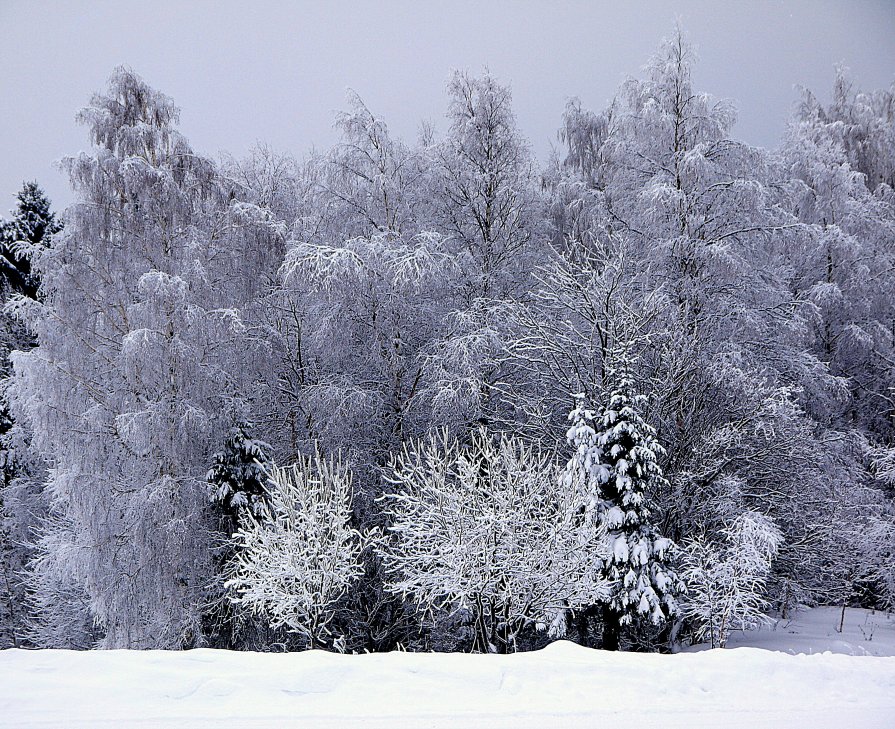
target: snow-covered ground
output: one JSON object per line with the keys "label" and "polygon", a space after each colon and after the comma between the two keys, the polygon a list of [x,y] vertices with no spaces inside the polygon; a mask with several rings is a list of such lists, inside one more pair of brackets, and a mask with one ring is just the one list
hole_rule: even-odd
{"label": "snow-covered ground", "polygon": [[[672,655],[610,654],[559,641],[540,652],[505,656],[399,653],[345,657],[326,653],[260,654],[202,650],[184,652],[126,651],[85,652],[8,650],[0,652],[0,727],[104,728],[113,727],[241,728],[256,727],[395,728],[486,727],[528,728],[625,726],[674,728],[761,727],[861,728],[895,726],[895,658],[816,652],[824,648],[860,653],[842,646],[862,635],[857,628],[822,645],[822,635],[808,636],[832,611],[813,611],[798,621],[752,636],[757,644],[790,650],[803,644],[814,655],[797,655],[746,647]],[[878,614],[883,621],[863,647],[894,646],[892,621]],[[850,611],[848,619],[865,617],[864,611]]]}
{"label": "snow-covered ground", "polygon": [[[895,656],[895,615],[890,613],[857,609],[847,609],[842,632],[838,632],[842,608],[832,607],[822,607],[795,613],[789,620],[777,619],[770,625],[755,631],[732,633],[727,647],[753,647],[785,652],[794,655],[800,653],[811,654],[829,652],[859,656]],[[706,645],[687,647],[686,651],[705,650]],[[895,717],[891,725],[895,728]]]}

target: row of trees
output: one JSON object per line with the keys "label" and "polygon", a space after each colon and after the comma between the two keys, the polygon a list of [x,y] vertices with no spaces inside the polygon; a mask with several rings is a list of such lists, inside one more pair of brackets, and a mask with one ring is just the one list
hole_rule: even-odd
{"label": "row of trees", "polygon": [[[690,632],[724,643],[731,617],[759,615],[764,595],[783,611],[821,601],[889,605],[895,592],[892,489],[895,482],[895,320],[891,287],[895,234],[895,89],[858,93],[840,71],[828,106],[806,91],[779,150],[757,149],[732,139],[733,106],[691,88],[692,51],[678,32],[601,113],[569,102],[560,129],[561,151],[540,170],[515,123],[509,90],[490,76],[453,75],[445,135],[425,129],[415,145],[404,144],[355,96],[337,120],[341,143],[301,162],[260,148],[249,159],[215,162],[195,153],[177,130],[174,103],[123,68],[81,114],[94,147],[65,162],[76,196],[60,232],[44,207],[44,233],[5,233],[4,268],[8,352],[3,499],[8,637],[51,647],[321,644],[357,651],[406,646],[514,649],[540,643],[539,625],[586,642],[644,647]],[[571,393],[580,394],[563,456]],[[678,574],[692,586],[677,608]]]}
{"label": "row of trees", "polygon": [[[598,421],[580,404],[572,413],[567,439],[572,452],[564,468],[549,455],[513,436],[492,437],[481,427],[463,445],[443,430],[424,440],[407,443],[385,468],[385,479],[392,489],[381,499],[389,526],[385,535],[374,530],[362,534],[351,526],[351,473],[342,465],[315,455],[288,469],[273,469],[268,501],[257,515],[247,511],[227,585],[237,592],[236,602],[304,636],[309,645],[340,645],[328,629],[336,618],[339,600],[363,571],[363,551],[370,548],[384,564],[384,589],[414,607],[430,632],[422,644],[507,652],[531,642],[539,631],[589,641],[588,618],[602,607],[604,647],[618,649],[621,629],[661,626],[680,613],[676,598],[682,586],[669,565],[674,544],[655,533],[645,502],[646,492],[663,486],[653,430],[640,419],[628,396],[629,381],[623,380]],[[438,636],[445,618],[453,621],[450,632]]]}

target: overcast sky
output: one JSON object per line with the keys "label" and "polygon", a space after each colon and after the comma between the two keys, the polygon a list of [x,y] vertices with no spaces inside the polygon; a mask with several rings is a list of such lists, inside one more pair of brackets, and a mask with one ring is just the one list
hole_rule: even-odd
{"label": "overcast sky", "polygon": [[6,214],[23,179],[37,179],[59,209],[73,198],[54,161],[87,147],[85,131],[74,122],[74,115],[105,82],[115,65],[129,64],[152,85],[173,97],[182,109],[182,129],[196,149],[210,155],[225,151],[241,156],[259,141],[301,156],[312,147],[325,148],[336,139],[331,124],[350,86],[401,137],[414,138],[422,118],[442,127],[446,82],[451,68],[479,71],[485,66],[512,87],[519,125],[542,160],[549,154],[566,100],[578,95],[588,108],[602,109],[624,77],[637,74],[679,17],[701,57],[695,76],[698,88],[736,101],[740,113],[735,135],[752,144],[777,145],[801,83],[828,98],[835,63],[844,62],[861,88],[881,88],[895,81],[895,0],[769,0],[697,2],[655,0],[602,2],[499,2],[494,0],[379,2],[166,1],[44,2],[37,0],[0,0],[0,214]]}

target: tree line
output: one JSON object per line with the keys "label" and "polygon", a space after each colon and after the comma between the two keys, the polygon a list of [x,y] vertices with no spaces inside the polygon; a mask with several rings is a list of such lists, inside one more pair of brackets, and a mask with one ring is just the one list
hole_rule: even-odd
{"label": "tree line", "polygon": [[336,120],[340,142],[301,160],[260,147],[245,159],[203,157],[177,131],[178,107],[129,69],[119,68],[79,115],[92,148],[64,161],[76,201],[57,219],[36,183],[25,186],[0,241],[2,316],[2,630],[7,646],[161,648],[220,647],[510,651],[531,648],[559,636],[610,648],[657,649],[688,638],[723,645],[730,630],[815,603],[891,607],[895,589],[895,296],[895,87],[863,93],[838,69],[828,105],[805,89],[777,150],[760,149],[733,139],[734,106],[692,87],[693,50],[678,30],[600,112],[572,99],[561,116],[558,151],[540,166],[516,124],[510,90],[489,74],[451,76],[444,135],[425,126],[413,144],[399,140],[355,94]]}

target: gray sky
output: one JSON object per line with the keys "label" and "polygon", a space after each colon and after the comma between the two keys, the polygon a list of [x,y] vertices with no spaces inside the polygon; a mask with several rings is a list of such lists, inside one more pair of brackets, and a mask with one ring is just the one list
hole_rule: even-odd
{"label": "gray sky", "polygon": [[37,179],[59,209],[73,198],[54,161],[87,147],[85,131],[74,122],[74,115],[105,83],[114,65],[129,64],[152,85],[173,97],[182,109],[182,129],[197,150],[213,156],[224,150],[240,157],[259,141],[300,156],[312,147],[325,148],[334,141],[333,113],[344,106],[345,88],[353,88],[399,137],[414,138],[422,118],[442,127],[447,77],[454,67],[478,72],[485,66],[512,87],[519,124],[540,158],[547,157],[567,98],[578,95],[589,109],[602,108],[625,77],[637,74],[679,17],[698,50],[697,87],[716,95],[735,99],[739,110],[738,137],[756,145],[776,146],[801,83],[827,98],[836,62],[846,63],[861,88],[881,88],[895,80],[895,0],[753,0],[749,2],[634,0],[607,2],[506,2],[490,0],[426,2],[294,2],[174,0],[59,2],[0,0],[0,214],[6,214],[23,179]]}

